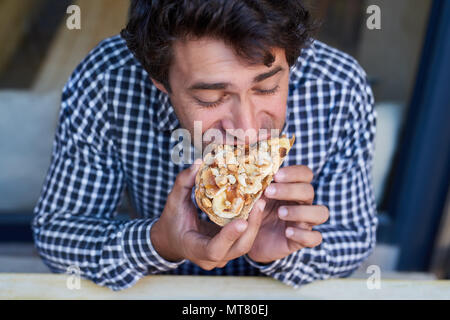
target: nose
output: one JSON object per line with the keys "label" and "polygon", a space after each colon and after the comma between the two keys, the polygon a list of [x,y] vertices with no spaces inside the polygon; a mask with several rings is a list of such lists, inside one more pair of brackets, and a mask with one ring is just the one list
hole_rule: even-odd
{"label": "nose", "polygon": [[222,122],[222,127],[226,130],[227,136],[231,136],[236,139],[238,144],[242,144],[243,143],[247,144],[251,144],[258,141],[258,135],[259,125],[257,117],[257,109],[255,105],[248,99],[240,99],[242,100],[234,104],[231,108],[229,117],[225,118]]}

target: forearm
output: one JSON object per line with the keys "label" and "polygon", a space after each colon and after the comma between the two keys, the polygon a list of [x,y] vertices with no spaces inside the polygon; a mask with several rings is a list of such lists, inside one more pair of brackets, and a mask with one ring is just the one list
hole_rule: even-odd
{"label": "forearm", "polygon": [[106,286],[114,290],[120,290],[131,286],[142,277],[148,274],[155,274],[178,267],[179,263],[172,263],[161,258],[155,250],[150,239],[150,231],[155,220],[145,219],[140,219],[128,221],[118,221],[79,216],[75,216],[68,214],[50,214],[47,219],[38,214],[33,221],[33,230],[36,246],[40,255],[48,266],[53,272],[66,272],[68,267],[75,266],[81,271],[81,276],[103,286]]}

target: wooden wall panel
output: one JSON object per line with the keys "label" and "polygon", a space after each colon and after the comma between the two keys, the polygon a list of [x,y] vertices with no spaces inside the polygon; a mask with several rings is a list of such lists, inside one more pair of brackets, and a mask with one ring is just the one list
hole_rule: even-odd
{"label": "wooden wall panel", "polygon": [[126,24],[129,2],[129,0],[79,0],[74,3],[79,6],[81,10],[81,30],[69,30],[66,25],[66,20],[69,16],[62,22],[58,32],[39,72],[34,85],[34,89],[40,91],[61,90],[73,70],[84,57],[102,40],[110,36],[118,34]]}
{"label": "wooden wall panel", "polygon": [[10,0],[2,0],[0,3],[0,41],[1,45],[0,56],[0,73],[15,51],[21,40],[25,32],[27,25],[27,20],[37,7],[42,4],[42,0],[29,1],[29,0],[24,1]]}

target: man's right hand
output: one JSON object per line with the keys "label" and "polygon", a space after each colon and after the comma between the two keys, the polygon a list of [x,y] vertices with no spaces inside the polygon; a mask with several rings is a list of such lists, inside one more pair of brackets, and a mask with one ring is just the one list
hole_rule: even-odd
{"label": "man's right hand", "polygon": [[178,261],[187,259],[206,270],[211,270],[217,267],[222,268],[231,260],[241,256],[250,251],[260,227],[265,201],[261,199],[256,203],[249,215],[248,221],[241,219],[235,219],[222,228],[211,222],[199,219],[197,210],[191,199],[191,190],[195,183],[195,176],[201,164],[201,160],[197,160],[191,167],[179,173],[176,179],[172,190],[169,195],[163,212],[159,220],[155,222],[151,230],[150,235],[153,246],[160,256],[169,261]]}

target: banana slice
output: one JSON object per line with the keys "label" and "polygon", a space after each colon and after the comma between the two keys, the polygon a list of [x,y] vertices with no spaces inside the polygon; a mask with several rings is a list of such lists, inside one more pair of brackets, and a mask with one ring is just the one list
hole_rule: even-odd
{"label": "banana slice", "polygon": [[[233,188],[227,187],[229,188],[223,188],[217,193],[212,202],[212,209],[215,214],[220,217],[225,218],[232,218],[240,214],[244,204],[243,198],[236,195],[237,191]],[[229,196],[235,196],[230,202]]]}
{"label": "banana slice", "polygon": [[250,180],[248,184],[247,182],[246,185],[244,188],[244,193],[249,194],[255,194],[259,192],[262,188],[262,178],[264,177],[258,176],[251,180],[249,179],[246,180]]}

